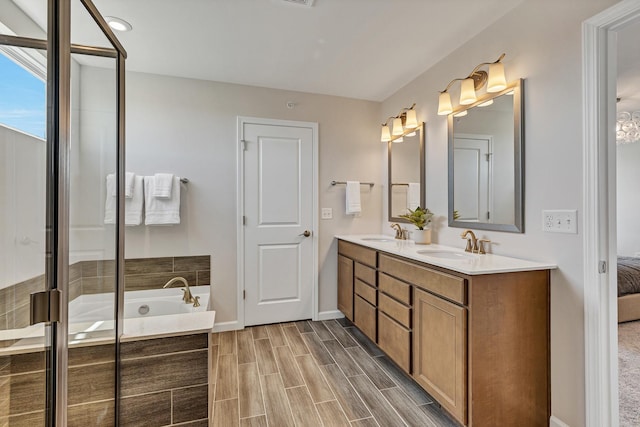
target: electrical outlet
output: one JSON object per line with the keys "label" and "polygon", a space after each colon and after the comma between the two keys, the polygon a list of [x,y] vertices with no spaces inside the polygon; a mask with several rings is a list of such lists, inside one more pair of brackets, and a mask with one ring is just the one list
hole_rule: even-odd
{"label": "electrical outlet", "polygon": [[322,208],[321,211],[321,218],[324,219],[332,219],[333,215],[332,212],[332,208]]}
{"label": "electrical outlet", "polygon": [[577,234],[577,210],[543,210],[543,231],[547,232]]}

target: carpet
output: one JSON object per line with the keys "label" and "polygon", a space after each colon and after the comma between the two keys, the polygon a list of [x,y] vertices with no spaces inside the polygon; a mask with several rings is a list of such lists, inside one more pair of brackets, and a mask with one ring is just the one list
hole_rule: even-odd
{"label": "carpet", "polygon": [[618,329],[618,352],[619,374],[619,395],[620,427],[636,427],[640,426],[640,321],[634,321],[619,324]]}

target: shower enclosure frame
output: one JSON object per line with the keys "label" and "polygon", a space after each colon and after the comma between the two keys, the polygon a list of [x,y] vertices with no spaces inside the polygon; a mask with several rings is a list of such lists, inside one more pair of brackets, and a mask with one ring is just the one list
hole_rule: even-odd
{"label": "shower enclosure frame", "polygon": [[[116,273],[114,315],[115,323],[115,391],[114,424],[119,418],[120,386],[120,368],[119,364],[120,340],[123,330],[124,274],[124,197],[125,149],[125,65],[127,53],[91,0],[79,0],[114,48],[97,47],[71,44],[71,0],[47,0],[48,14],[47,40],[0,34],[0,45],[47,50],[47,91],[46,230],[46,255],[45,266],[46,288],[50,302],[59,301],[59,307],[49,307],[49,314],[58,311],[59,315],[46,323],[45,332],[46,370],[46,409],[45,424],[50,427],[67,425],[68,332],[69,236],[69,190],[70,186],[69,171],[71,99],[71,53],[114,58],[116,62],[117,85],[116,110],[117,127],[116,148],[117,215],[116,222]],[[50,297],[57,292],[59,299]]]}

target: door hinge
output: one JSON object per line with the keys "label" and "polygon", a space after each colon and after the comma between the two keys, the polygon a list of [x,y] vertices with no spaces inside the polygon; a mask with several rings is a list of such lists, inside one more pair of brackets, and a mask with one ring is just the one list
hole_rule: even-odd
{"label": "door hinge", "polygon": [[60,291],[56,289],[46,291],[33,293],[30,296],[30,324],[33,325],[44,322],[60,322]]}
{"label": "door hinge", "polygon": [[242,218],[242,224],[245,225],[246,225],[246,216],[243,215]]}
{"label": "door hinge", "polygon": [[490,220],[490,211],[487,211],[487,220]]}
{"label": "door hinge", "polygon": [[486,158],[486,161],[489,162],[493,153],[487,153],[485,154]]}
{"label": "door hinge", "polygon": [[247,149],[247,141],[245,140],[241,140],[242,145],[243,149],[243,151],[246,151]]}
{"label": "door hinge", "polygon": [[246,290],[243,290],[243,300],[246,299]]}
{"label": "door hinge", "polygon": [[598,272],[601,274],[603,274],[607,272],[607,265],[606,261],[600,261],[598,264]]}

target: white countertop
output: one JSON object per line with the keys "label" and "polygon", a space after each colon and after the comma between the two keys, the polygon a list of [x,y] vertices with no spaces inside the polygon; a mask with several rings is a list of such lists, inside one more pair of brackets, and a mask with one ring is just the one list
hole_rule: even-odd
{"label": "white countertop", "polygon": [[[380,251],[440,267],[468,275],[476,275],[550,269],[558,268],[556,264],[538,262],[491,254],[480,255],[467,253],[461,248],[456,248],[437,244],[421,245],[409,240],[396,240],[392,236],[378,235],[337,235],[336,238]],[[453,257],[462,256],[458,259],[445,259],[418,253],[425,250],[429,251],[451,253]],[[365,240],[367,239],[386,239],[386,241]]]}

